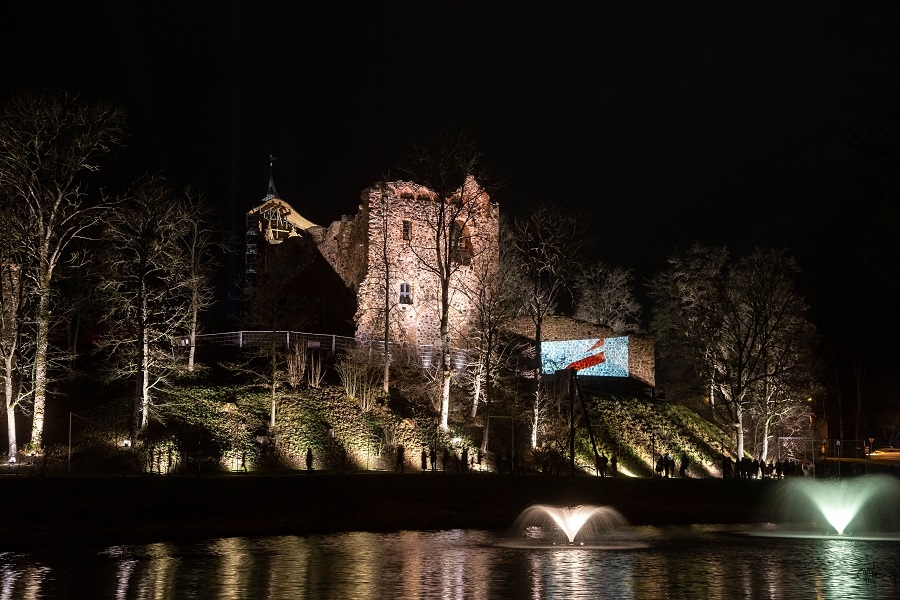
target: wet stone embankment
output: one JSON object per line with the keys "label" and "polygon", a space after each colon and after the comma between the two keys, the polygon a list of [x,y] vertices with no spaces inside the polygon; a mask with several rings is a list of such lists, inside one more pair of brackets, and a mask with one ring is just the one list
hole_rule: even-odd
{"label": "wet stone embankment", "polygon": [[378,531],[471,528],[501,530],[509,528],[523,509],[536,502],[561,505],[592,504],[613,506],[633,524],[750,523],[772,520],[766,495],[779,481],[692,479],[575,478],[522,475],[423,473],[299,473],[270,475],[84,477],[80,476],[0,476],[0,493],[6,509],[0,522],[0,551],[20,547],[145,542],[161,540],[256,535],[322,533],[342,531]]}

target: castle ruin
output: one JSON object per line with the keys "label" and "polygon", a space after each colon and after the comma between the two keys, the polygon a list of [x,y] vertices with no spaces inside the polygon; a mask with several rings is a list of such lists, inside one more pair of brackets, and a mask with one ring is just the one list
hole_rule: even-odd
{"label": "castle ruin", "polygon": [[262,267],[259,262],[261,243],[276,244],[299,235],[310,235],[320,253],[347,286],[355,292],[357,303],[354,319],[357,339],[376,341],[384,340],[386,316],[390,341],[426,356],[440,345],[440,271],[449,274],[449,327],[452,348],[466,348],[473,310],[469,293],[499,260],[499,208],[470,176],[441,210],[436,194],[425,187],[409,181],[380,182],[362,192],[358,213],[333,222],[326,228],[308,221],[278,195],[271,179],[268,193],[261,204],[247,213],[247,274],[253,274]]}

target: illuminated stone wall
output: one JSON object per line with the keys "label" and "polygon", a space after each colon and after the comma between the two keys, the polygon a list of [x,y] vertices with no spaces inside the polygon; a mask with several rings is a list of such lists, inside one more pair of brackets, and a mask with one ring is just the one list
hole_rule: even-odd
{"label": "illuminated stone wall", "polygon": [[354,217],[345,216],[339,221],[332,222],[327,228],[322,228],[314,232],[319,251],[341,278],[347,287],[357,291],[365,276],[367,263],[368,229],[368,218],[361,206],[360,212]]}
{"label": "illuminated stone wall", "polygon": [[[326,227],[320,227],[305,220],[286,202],[268,195],[261,205],[248,213],[247,270],[256,265],[257,245],[277,242],[261,234],[274,228],[264,209],[274,201],[290,218],[281,219],[291,226],[289,235],[309,235],[326,261],[339,276],[347,288],[356,293],[357,305],[354,317],[357,338],[382,341],[386,311],[390,314],[390,340],[415,347],[439,346],[440,334],[439,283],[434,271],[435,224],[439,206],[432,191],[413,182],[396,181],[381,183],[362,191],[358,214],[345,216]],[[455,220],[463,224],[460,240],[460,261],[451,282],[450,328],[453,348],[466,348],[471,310],[469,299],[463,291],[478,286],[474,273],[478,261],[498,262],[499,208],[471,177],[454,195]],[[385,289],[391,306],[385,310]]]}
{"label": "illuminated stone wall", "polygon": [[[358,215],[330,225],[319,249],[346,283],[357,290],[356,335],[362,339],[380,340],[384,338],[385,288],[388,290],[391,340],[416,347],[429,346],[438,347],[440,337],[439,280],[426,265],[433,252],[435,232],[434,222],[438,207],[431,191],[412,182],[396,181],[377,185],[363,191]],[[486,248],[495,248],[499,229],[499,209],[482,189],[468,190],[465,214],[462,219],[465,223],[466,252],[472,261],[484,260]],[[451,283],[450,327],[453,347],[465,348],[471,313],[470,301],[462,289],[476,285],[473,265],[461,264]]]}

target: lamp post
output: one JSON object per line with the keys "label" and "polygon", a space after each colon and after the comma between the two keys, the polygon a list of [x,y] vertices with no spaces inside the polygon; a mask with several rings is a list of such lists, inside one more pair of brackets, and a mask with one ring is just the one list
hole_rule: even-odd
{"label": "lamp post", "polygon": [[838,474],[838,478],[842,477],[841,476],[841,440],[836,440],[837,450],[837,456],[838,462],[837,466]]}
{"label": "lamp post", "polygon": [[[866,452],[867,454],[866,458],[870,460],[871,458],[871,454],[874,449],[874,437],[869,437],[868,440],[869,444],[866,448]],[[867,461],[865,465],[865,471],[867,475],[868,471],[869,464]]]}

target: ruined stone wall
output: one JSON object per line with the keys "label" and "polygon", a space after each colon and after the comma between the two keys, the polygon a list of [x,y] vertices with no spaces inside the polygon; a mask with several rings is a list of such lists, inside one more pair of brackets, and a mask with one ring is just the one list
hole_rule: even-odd
{"label": "ruined stone wall", "polygon": [[[387,284],[391,318],[391,340],[416,346],[440,346],[440,296],[439,281],[434,271],[435,220],[439,206],[428,189],[411,182],[396,181],[377,185],[363,192],[361,215],[367,219],[366,269],[358,288],[356,317],[357,337],[365,339],[384,339],[385,287],[384,242],[387,241],[388,271]],[[461,219],[465,224],[465,234],[471,244],[470,253],[476,257],[488,247],[494,247],[499,231],[499,209],[484,192],[479,192],[480,200]],[[451,284],[450,327],[453,347],[465,347],[471,313],[470,301],[462,289],[475,284],[472,266],[460,266]],[[405,293],[403,284],[408,285],[408,297]]]}
{"label": "ruined stone wall", "polygon": [[368,235],[368,216],[366,207],[361,205],[359,214],[351,218],[344,217],[339,221],[335,221],[327,228],[320,228],[313,232],[320,252],[344,282],[347,287],[357,290],[365,277],[368,263],[367,255]]}
{"label": "ruined stone wall", "polygon": [[[594,324],[562,316],[550,316],[545,318],[542,324],[542,341],[557,341],[628,336],[628,356],[629,370],[631,377],[655,388],[655,347],[653,337],[647,334],[620,334]],[[534,340],[534,324],[530,318],[524,317],[516,320],[509,328],[512,333],[531,340]]]}
{"label": "ruined stone wall", "polygon": [[[320,253],[348,289],[355,291],[357,301],[354,319],[358,338],[376,340],[384,339],[385,296],[390,303],[390,340],[418,347],[427,346],[440,347],[440,290],[435,253],[436,221],[441,206],[432,191],[412,182],[396,181],[380,183],[362,192],[358,214],[352,217],[346,216],[326,227],[317,226],[305,220],[284,201],[268,198],[266,203],[248,213],[248,222],[272,203],[305,227],[302,231],[310,236]],[[459,260],[455,261],[451,287],[450,315],[451,347],[466,348],[472,310],[464,290],[477,287],[474,265],[476,260],[483,260],[489,250],[497,254],[499,230],[499,208],[470,177],[444,206],[460,226]],[[248,257],[255,245],[273,241],[248,237]]]}

